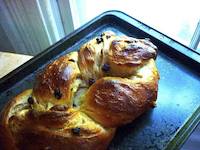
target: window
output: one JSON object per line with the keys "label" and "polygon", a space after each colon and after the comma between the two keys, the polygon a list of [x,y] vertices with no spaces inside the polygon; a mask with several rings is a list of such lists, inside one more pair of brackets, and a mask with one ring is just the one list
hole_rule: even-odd
{"label": "window", "polygon": [[9,50],[18,53],[33,55],[35,55],[46,48],[62,38],[66,35],[98,15],[108,10],[119,10],[143,22],[180,42],[200,52],[199,47],[197,48],[200,38],[200,25],[197,26],[200,16],[197,12],[199,9],[198,1],[194,0],[187,1],[175,0],[177,1],[171,0],[166,1],[154,0],[149,1],[141,0],[100,0],[96,1],[92,0],[50,0],[52,1],[44,0],[45,1],[36,0],[34,1],[2,1],[0,7],[1,11],[0,16],[0,32],[2,33],[0,36],[0,51]]}
{"label": "window", "polygon": [[200,52],[200,41],[197,48],[197,51]]}
{"label": "window", "polygon": [[[199,5],[198,1],[194,0],[187,1],[175,0],[177,1],[171,0],[166,1],[154,0],[150,1],[140,0],[141,1],[133,0],[101,0],[97,1],[91,0],[70,0],[71,7],[78,11],[71,13],[76,14],[76,19],[79,18],[79,23],[75,25],[75,29],[103,12],[109,10],[120,10],[141,21],[147,24],[161,32],[184,44],[184,45],[189,46],[196,49],[193,45],[198,44],[200,40],[197,40],[191,45],[193,35],[197,26],[200,16],[197,12],[199,9]],[[200,34],[196,35],[200,37]]]}

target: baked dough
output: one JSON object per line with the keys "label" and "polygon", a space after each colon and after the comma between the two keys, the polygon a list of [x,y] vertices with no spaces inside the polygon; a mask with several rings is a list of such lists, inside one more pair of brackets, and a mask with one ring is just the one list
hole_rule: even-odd
{"label": "baked dough", "polygon": [[148,39],[140,39],[124,36],[117,36],[112,31],[107,31],[83,45],[78,52],[72,52],[59,58],[51,63],[40,73],[37,76],[33,89],[27,89],[9,101],[1,112],[1,116],[0,131],[1,131],[0,140],[1,147],[8,149],[34,149],[75,150],[91,150],[95,149],[100,150],[106,149],[113,137],[117,128],[118,127],[131,122],[144,112],[155,106],[157,96],[159,75],[155,63],[157,52],[157,47]]}

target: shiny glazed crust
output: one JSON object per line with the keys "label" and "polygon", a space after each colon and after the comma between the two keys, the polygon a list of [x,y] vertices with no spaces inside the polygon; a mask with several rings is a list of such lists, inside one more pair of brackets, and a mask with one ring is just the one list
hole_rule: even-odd
{"label": "shiny glazed crust", "polygon": [[[14,98],[8,103],[4,109],[1,114],[1,138],[0,142],[1,146],[5,149],[28,149],[32,150],[39,149],[49,149],[62,150],[70,149],[74,150],[78,149],[93,150],[94,147],[99,150],[107,149],[106,148],[113,137],[115,132],[115,128],[105,128],[95,122],[85,114],[79,111],[78,109],[68,108],[63,109],[62,107],[57,107],[60,105],[54,105],[53,109],[47,110],[38,110],[32,109],[27,103],[27,99],[32,95],[32,90],[30,89],[23,92]],[[80,131],[74,132],[74,129],[79,129]]]}
{"label": "shiny glazed crust", "polygon": [[59,58],[48,65],[37,77],[33,89],[26,90],[10,100],[1,112],[0,133],[0,146],[6,149],[61,149],[74,150],[79,149],[88,150],[92,149],[103,150],[107,148],[115,133],[116,128],[123,125],[131,122],[136,118],[149,109],[155,106],[157,96],[159,75],[155,64],[155,60],[157,53],[157,47],[147,39],[137,39],[125,36],[116,36],[112,31],[107,31],[83,45],[78,52],[72,52]]}
{"label": "shiny glazed crust", "polygon": [[[130,122],[140,115],[145,111],[154,106],[157,98],[157,83],[158,77],[153,75],[158,75],[155,65],[153,60],[151,60],[144,66],[151,71],[145,73],[148,73],[153,77],[151,78],[146,78],[143,76],[136,77],[132,80],[126,78],[114,77],[105,77],[98,80],[95,84],[91,86],[89,91],[87,92],[85,101],[82,107],[82,109],[96,121],[103,125],[105,127],[117,127]],[[138,70],[138,76],[142,71],[143,70]]]}
{"label": "shiny glazed crust", "polygon": [[[77,63],[78,57],[77,52],[73,52],[69,54],[64,56],[63,56],[57,60],[50,64],[45,68],[44,72],[38,75],[35,85],[33,89],[34,95],[38,102],[41,103],[45,104],[49,102],[53,104],[60,104],[65,103],[69,105],[72,105],[71,97],[73,96],[73,92],[71,92],[72,84],[77,77],[80,73]],[[54,96],[55,92],[55,90],[59,90],[62,94],[62,97],[56,97]],[[69,61],[72,60],[74,61]]]}

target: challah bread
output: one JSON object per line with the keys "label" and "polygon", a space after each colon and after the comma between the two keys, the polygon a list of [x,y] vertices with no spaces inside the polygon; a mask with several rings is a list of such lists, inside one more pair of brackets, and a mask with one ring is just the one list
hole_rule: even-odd
{"label": "challah bread", "polygon": [[78,52],[72,52],[59,58],[47,66],[37,77],[33,89],[26,90],[12,99],[8,103],[1,112],[1,120],[2,134],[5,138],[2,140],[0,139],[1,144],[7,149],[15,147],[17,149],[70,149],[74,150],[79,149],[87,150],[94,149],[101,150],[106,149],[113,137],[117,127],[129,123],[150,108],[154,106],[157,98],[158,85],[159,75],[154,60],[157,54],[157,48],[148,40],[142,40],[124,36],[121,37],[116,35],[111,31],[107,31],[83,45]]}

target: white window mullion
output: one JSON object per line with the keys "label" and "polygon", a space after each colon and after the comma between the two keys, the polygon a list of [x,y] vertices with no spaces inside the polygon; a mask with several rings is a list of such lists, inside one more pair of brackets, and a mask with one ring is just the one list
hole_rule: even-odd
{"label": "white window mullion", "polygon": [[41,1],[37,0],[36,1],[40,15],[40,16],[42,20],[43,26],[46,32],[48,39],[49,43],[52,44],[53,43],[49,32],[47,26],[45,19],[43,14],[44,14],[42,11],[41,4],[40,6],[40,2]]}
{"label": "white window mullion", "polygon": [[80,20],[78,12],[79,12],[77,7],[78,5],[76,0],[69,0],[69,3],[72,17],[74,29],[78,29],[76,28],[80,27],[81,23],[80,25]]}
{"label": "white window mullion", "polygon": [[73,19],[72,14],[71,4],[69,0],[57,0],[59,9],[62,22],[65,34],[66,35],[73,31],[75,29],[74,26],[74,21],[77,19]]}
{"label": "white window mullion", "polygon": [[43,23],[45,27],[45,29],[47,33],[51,44],[52,44],[57,41],[63,37],[65,36],[64,31],[60,15],[58,6],[57,1],[47,0],[42,1],[38,0],[37,1],[37,3]]}
{"label": "white window mullion", "polygon": [[200,19],[199,21],[193,35],[190,43],[190,47],[194,49],[197,49],[197,47],[200,41]]}
{"label": "white window mullion", "polygon": [[52,22],[53,29],[56,39],[57,40],[58,40],[63,37],[65,36],[63,25],[61,19],[60,10],[59,12],[58,2],[55,0],[48,0],[49,11],[50,13],[50,18]]}
{"label": "white window mullion", "polygon": [[27,29],[26,29],[30,36],[28,37],[32,40],[30,41],[34,46],[33,52],[34,51],[31,55],[35,55],[37,54],[49,46],[50,44],[47,32],[46,33],[45,27],[42,20],[37,3],[37,1],[33,0],[35,1],[30,0],[30,1],[25,0],[21,0],[22,4],[24,9],[23,8],[23,12],[26,16],[26,18],[24,21],[28,23]]}

